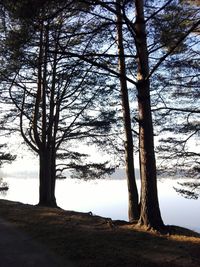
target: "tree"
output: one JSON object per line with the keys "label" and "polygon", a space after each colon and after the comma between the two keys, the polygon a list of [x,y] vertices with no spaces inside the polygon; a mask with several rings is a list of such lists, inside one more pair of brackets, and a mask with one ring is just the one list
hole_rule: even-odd
{"label": "tree", "polygon": [[[47,5],[45,1],[34,6],[33,14],[27,18],[26,12],[35,1],[27,1],[14,10],[12,4],[9,10],[13,11],[13,27],[8,33],[5,41],[6,49],[8,49],[7,64],[15,63],[14,70],[7,69],[4,74],[4,81],[9,84],[9,91],[11,100],[15,104],[16,110],[19,115],[21,135],[30,148],[39,156],[39,165],[40,169],[39,176],[40,181],[39,204],[47,206],[56,206],[55,189],[56,171],[61,172],[66,169],[74,169],[80,174],[93,174],[97,178],[113,170],[107,163],[92,163],[87,160],[88,155],[72,149],[76,141],[93,140],[94,144],[98,138],[102,141],[110,130],[110,126],[114,119],[115,112],[107,109],[106,103],[110,97],[113,86],[109,77],[105,77],[93,67],[77,59],[60,55],[61,47],[71,50],[81,46],[86,41],[82,38],[81,27],[87,20],[77,9],[76,3],[61,1],[55,6],[53,1]],[[56,162],[60,158],[62,161],[56,169]],[[81,162],[86,159],[86,163]]]}
{"label": "tree", "polygon": [[[137,81],[129,80],[136,86],[138,94],[139,126],[139,145],[141,177],[142,184],[141,189],[141,201],[140,224],[143,224],[148,227],[159,228],[163,226],[163,224],[160,213],[157,194],[156,179],[156,170],[153,137],[153,127],[151,114],[150,93],[149,70],[148,55],[146,38],[143,2],[135,1],[135,16],[136,20],[134,25],[125,14],[125,5],[120,5],[120,2],[117,2],[118,10],[122,10],[124,20],[134,39],[137,56],[137,62],[134,63],[137,67]],[[112,6],[112,4],[108,4],[103,1],[93,1],[116,15],[118,15],[118,21],[120,17],[120,12],[115,10]],[[127,77],[125,74],[125,67],[122,73],[118,73],[121,80],[121,88],[126,84],[122,85],[123,79]],[[119,51],[121,59],[126,55],[122,56],[123,51],[122,45]],[[133,158],[130,157],[128,162],[125,164],[133,164]],[[130,123],[124,122],[127,131],[130,126]],[[118,35],[120,34],[120,28],[118,22]],[[136,191],[132,192],[128,192],[132,194],[138,193]],[[134,200],[136,196],[132,195],[132,200]],[[125,63],[120,60],[120,64]],[[130,147],[125,149],[131,149],[132,143]],[[133,174],[132,175],[132,179],[134,179]]]}
{"label": "tree", "polygon": [[[11,163],[15,160],[16,156],[4,151],[7,146],[6,144],[1,144],[0,147],[0,166],[1,168],[3,164],[7,163]],[[9,188],[8,189],[8,184],[5,182],[4,182],[2,177],[0,177],[0,192],[4,194]]]}
{"label": "tree", "polygon": [[149,68],[148,55],[148,51],[146,35],[146,31],[144,13],[144,8],[143,1],[135,1],[135,16],[136,18],[134,27],[129,22],[129,26],[133,32],[135,36],[135,42],[137,53],[137,63],[138,67],[137,74],[137,84],[136,86],[138,94],[138,103],[139,137],[140,166],[141,180],[141,207],[139,223],[146,226],[154,228],[158,228],[163,227],[163,223],[160,212],[158,201],[157,189],[156,180],[156,167],[154,150],[154,146],[153,127],[151,111],[150,92]]}
{"label": "tree", "polygon": [[[160,138],[158,148],[161,172],[171,176],[177,175],[182,178],[185,177],[195,179],[190,182],[182,182],[183,187],[177,188],[177,191],[190,197],[197,197],[196,193],[192,194],[198,190],[199,170],[199,143],[198,139],[199,133],[199,116],[200,112],[199,107],[199,44],[199,7],[194,4],[188,5],[182,4],[177,6],[173,1],[167,8],[166,14],[161,14],[154,19],[156,23],[155,27],[158,31],[156,39],[162,30],[161,41],[163,45],[168,51],[173,44],[173,36],[176,36],[175,40],[181,39],[187,32],[191,32],[178,47],[171,54],[168,58],[162,65],[162,70],[155,73],[156,81],[153,86],[157,89],[154,94],[156,98],[155,105],[153,108],[155,114],[157,127]],[[170,34],[159,28],[170,29]],[[191,185],[191,195],[190,192],[189,185]],[[162,20],[162,25],[158,22]],[[197,27],[193,28],[194,24]]]}
{"label": "tree", "polygon": [[[142,190],[141,195],[141,211],[139,223],[148,226],[155,228],[161,228],[163,225],[159,209],[156,184],[156,170],[154,150],[152,120],[151,114],[150,91],[150,78],[154,73],[167,58],[178,49],[183,49],[183,45],[186,38],[192,31],[198,27],[200,21],[196,21],[188,25],[187,29],[174,39],[173,34],[168,31],[168,35],[172,39],[165,44],[167,51],[149,71],[149,53],[145,28],[148,20],[167,8],[171,3],[173,1],[169,1],[147,19],[145,21],[144,12],[144,8],[143,1],[135,1],[136,19],[134,25],[129,22],[129,26],[133,33],[135,40],[138,58],[138,72],[137,77],[138,83],[137,87],[138,93],[138,106],[139,118],[140,138],[139,142],[140,150],[141,185]],[[161,30],[160,36],[161,38],[163,33]],[[154,48],[157,54],[159,50]],[[173,31],[173,27],[169,28]],[[162,37],[160,42],[162,45]],[[176,25],[178,25],[176,21]]]}
{"label": "tree", "polygon": [[125,164],[126,172],[128,187],[128,194],[129,200],[128,204],[129,206],[128,211],[129,221],[138,220],[139,216],[138,192],[137,189],[135,175],[133,152],[133,144],[132,127],[130,111],[129,100],[128,89],[126,77],[126,69],[125,56],[123,40],[122,18],[121,7],[120,9],[121,1],[117,0],[116,3],[117,23],[116,21],[117,27],[117,36],[118,44],[119,64],[120,82],[121,94],[121,98],[123,114],[124,129],[125,135],[124,148],[125,146]]}
{"label": "tree", "polygon": [[10,153],[4,151],[7,146],[6,144],[1,144],[0,147],[0,167],[5,163],[9,163],[13,162],[16,158],[16,156],[15,155],[11,155]]}
{"label": "tree", "polygon": [[[169,56],[178,50],[184,48],[184,43],[188,35],[198,27],[199,23],[198,20],[188,24],[188,27],[182,27],[184,30],[181,35],[177,35],[173,30],[176,27],[171,25],[169,38],[163,39],[167,36],[161,28],[158,34],[159,38],[154,42],[155,31],[150,32],[149,29],[152,25],[152,22],[162,14],[166,15],[169,9],[168,8],[173,1],[172,0],[164,3],[160,3],[157,8],[155,2],[150,4],[149,6],[144,6],[143,1],[121,1],[122,18],[128,29],[131,35],[131,41],[129,47],[134,46],[133,51],[135,50],[136,54],[134,65],[134,71],[137,67],[137,77],[134,76],[135,80],[126,75],[126,80],[136,86],[138,94],[138,116],[137,120],[139,124],[139,144],[140,162],[142,186],[141,199],[141,205],[140,224],[150,227],[157,228],[163,227],[163,223],[161,217],[158,202],[156,179],[156,168],[154,150],[154,139],[152,118],[151,111],[150,90],[154,88],[152,81],[150,87],[150,78],[158,72],[156,71],[162,70],[161,66]],[[95,0],[97,1],[85,1],[95,5],[100,6],[112,14],[116,15],[116,11],[114,8],[114,3],[108,3],[104,1]],[[133,10],[135,11],[135,17],[130,19],[130,7],[127,12],[127,4],[132,3]],[[110,73],[114,73],[112,68],[110,68]],[[145,10],[148,17],[145,17],[144,10]],[[122,78],[121,74],[115,75]],[[181,21],[176,21],[176,25]],[[146,31],[148,27],[148,35],[147,35]],[[172,4],[178,5],[178,2]],[[82,55],[82,59],[86,60]],[[123,56],[126,57],[126,52]]]}

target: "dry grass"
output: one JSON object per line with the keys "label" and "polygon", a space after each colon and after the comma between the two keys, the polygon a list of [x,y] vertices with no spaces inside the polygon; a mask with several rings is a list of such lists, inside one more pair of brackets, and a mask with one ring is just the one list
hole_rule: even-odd
{"label": "dry grass", "polygon": [[195,267],[200,266],[200,235],[192,231],[183,228],[172,226],[168,227],[169,234],[161,235],[152,231],[146,231],[133,225],[126,223],[115,221],[86,213],[67,211],[60,209],[54,209],[35,206],[14,202],[4,200],[0,200],[0,216],[5,219],[11,222],[17,227],[27,232],[40,242],[65,259],[70,259],[76,266],[85,267],[122,267],[129,267],[174,266],[180,266]]}

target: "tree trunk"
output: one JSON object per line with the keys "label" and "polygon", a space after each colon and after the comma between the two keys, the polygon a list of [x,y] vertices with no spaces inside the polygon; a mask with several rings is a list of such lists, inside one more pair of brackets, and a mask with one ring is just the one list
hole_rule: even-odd
{"label": "tree trunk", "polygon": [[145,24],[144,15],[144,8],[142,0],[135,0],[136,20],[134,29],[136,37],[136,46],[138,58],[137,88],[138,94],[139,125],[140,130],[139,131],[140,156],[141,188],[141,210],[140,215],[139,224],[157,229],[158,229],[164,226],[161,216],[158,199],[157,188],[156,166],[154,148],[153,126],[152,119],[151,109],[150,92],[150,82],[148,78],[149,72],[148,54],[147,45]]}
{"label": "tree trunk", "polygon": [[51,179],[51,194],[53,202],[57,207],[55,195],[56,178],[56,156],[54,152],[52,152],[51,168],[51,174],[52,178]]}
{"label": "tree trunk", "polygon": [[156,165],[154,152],[153,131],[151,111],[150,96],[148,93],[149,89],[149,84],[146,82],[138,83],[138,95],[139,117],[140,128],[139,135],[140,151],[141,185],[141,210],[139,223],[148,227],[159,228],[163,226],[163,224],[160,212],[158,200],[157,188]]}
{"label": "tree trunk", "polygon": [[44,206],[55,207],[57,206],[55,196],[55,173],[53,170],[53,166],[55,166],[55,165],[51,156],[51,153],[47,150],[45,150],[41,152],[39,156],[40,169],[39,176],[40,183],[39,190],[39,205]]}
{"label": "tree trunk", "polygon": [[123,117],[125,136],[125,140],[124,144],[125,148],[125,162],[126,172],[128,187],[128,211],[129,221],[139,220],[139,218],[138,192],[135,177],[134,163],[133,150],[133,143],[131,122],[128,91],[126,77],[126,69],[124,53],[123,39],[122,24],[122,18],[120,6],[120,0],[116,0],[117,22],[117,37],[118,45],[119,63],[120,81],[121,95],[122,105]]}
{"label": "tree trunk", "polygon": [[[34,139],[38,140],[40,169],[39,176],[40,183],[39,194],[39,205],[54,207],[56,207],[55,190],[55,182],[56,178],[55,171],[56,165],[55,163],[56,159],[54,151],[55,151],[55,145],[52,141],[53,114],[53,105],[51,102],[50,112],[49,122],[48,124],[47,107],[47,102],[48,97],[47,92],[47,83],[48,61],[49,37],[49,27],[48,23],[44,28],[44,24],[42,21],[42,27],[40,41],[40,51],[38,73],[38,80],[39,82],[38,87],[38,91],[41,92],[41,99],[39,99],[37,108],[39,112],[39,105],[40,103],[42,121],[41,140],[39,135],[37,131],[35,132],[36,138]],[[53,77],[54,81],[52,89],[51,101],[54,95],[55,78]],[[56,64],[56,58],[53,63]]]}

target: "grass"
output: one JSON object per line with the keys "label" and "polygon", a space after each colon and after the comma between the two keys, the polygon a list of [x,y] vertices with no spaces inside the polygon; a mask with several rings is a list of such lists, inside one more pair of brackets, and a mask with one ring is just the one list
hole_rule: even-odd
{"label": "grass", "polygon": [[94,216],[88,213],[83,213],[58,209],[47,208],[30,205],[4,200],[0,200],[0,216],[31,235],[35,239],[64,259],[68,259],[74,262],[75,266],[86,267],[122,267],[135,267],[155,267],[180,266],[195,267],[200,266],[200,235],[190,230],[174,226],[168,226],[169,233],[164,235],[151,231],[146,231],[137,227],[136,225],[118,221],[113,221],[108,218],[104,218],[99,216]]}

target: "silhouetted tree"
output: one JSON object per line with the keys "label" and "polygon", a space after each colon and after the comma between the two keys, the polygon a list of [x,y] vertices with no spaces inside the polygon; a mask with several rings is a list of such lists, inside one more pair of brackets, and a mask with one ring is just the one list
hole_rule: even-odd
{"label": "silhouetted tree", "polygon": [[[169,13],[174,5],[177,11],[179,2],[173,0],[160,3],[156,7],[156,2],[151,1],[146,1],[146,5],[141,1],[122,1],[119,8],[122,12],[122,21],[125,26],[125,23],[130,34],[129,39],[129,44],[128,49],[131,49],[133,57],[132,71],[127,67],[127,72],[131,75],[123,75],[129,82],[136,86],[137,90],[138,110],[138,118],[136,118],[139,124],[139,146],[141,177],[142,184],[141,189],[141,205],[140,224],[150,227],[159,228],[163,226],[158,203],[156,180],[156,168],[154,150],[154,140],[152,116],[151,112],[152,106],[150,98],[150,92],[156,88],[152,77],[163,71],[162,66],[170,56],[185,49],[185,43],[189,34],[196,30],[199,24],[197,17],[189,23],[184,21],[185,20],[180,13],[178,19],[170,24],[171,18]],[[116,11],[114,7],[114,3],[108,3],[105,1],[95,0],[97,1],[83,1],[95,6],[99,6],[116,17]],[[108,71],[122,79],[120,73],[116,74],[109,65]],[[162,28],[162,25],[168,24],[169,28],[168,35],[166,32],[166,27]],[[88,62],[90,61],[81,54],[80,58]],[[179,24],[179,34],[176,34],[176,28]],[[127,55],[127,49],[124,55],[124,59]],[[99,67],[103,67],[99,61]],[[153,98],[153,105],[156,103]],[[90,59],[91,65],[93,63]],[[94,64],[97,65],[97,61]]]}
{"label": "silhouetted tree", "polygon": [[[83,141],[97,143],[98,138],[102,141],[110,130],[110,126],[114,119],[115,110],[109,111],[106,104],[112,92],[113,84],[109,78],[102,74],[96,69],[78,59],[60,55],[61,47],[71,51],[83,46],[85,40],[81,33],[82,27],[88,20],[77,9],[77,3],[61,1],[56,5],[53,1],[49,3],[45,1],[39,3],[35,1],[23,1],[17,8],[11,4],[10,11],[12,16],[11,27],[8,31],[5,40],[5,47],[8,51],[6,61],[9,67],[10,63],[13,69],[6,69],[3,76],[5,81],[9,86],[10,97],[16,108],[20,121],[20,131],[23,138],[30,148],[38,154],[40,171],[39,176],[40,180],[39,205],[56,206],[55,189],[56,171],[61,172],[66,169],[75,170],[80,176],[93,175],[97,178],[114,170],[106,163],[94,163],[87,160],[88,154],[73,149],[74,143]],[[33,4],[33,9],[30,18],[28,10]],[[62,160],[56,169],[56,162],[59,158]]]}
{"label": "silhouetted tree", "polygon": [[129,221],[138,220],[139,216],[139,212],[138,193],[136,184],[134,164],[133,151],[133,141],[132,128],[130,108],[129,104],[130,102],[128,93],[128,89],[126,77],[127,70],[126,69],[125,55],[124,46],[123,41],[124,43],[122,24],[123,24],[121,7],[121,0],[116,0],[117,23],[117,37],[118,43],[119,65],[120,80],[121,96],[122,105],[125,139],[124,143],[125,149],[125,164],[126,172],[128,187],[128,195],[129,199],[128,204],[129,206],[128,211]]}

